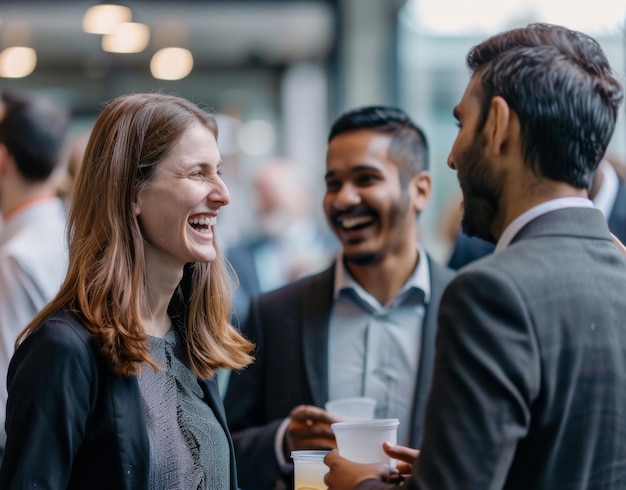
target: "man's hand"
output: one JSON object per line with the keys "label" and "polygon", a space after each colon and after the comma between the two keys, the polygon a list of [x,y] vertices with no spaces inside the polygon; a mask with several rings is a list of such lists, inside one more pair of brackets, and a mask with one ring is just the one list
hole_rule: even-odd
{"label": "man's hand", "polygon": [[290,414],[291,421],[288,426],[285,437],[286,441],[286,456],[289,457],[291,451],[300,450],[330,450],[337,447],[334,434],[329,426],[333,423],[340,421],[333,418],[324,410],[315,406],[305,405],[300,405],[293,409]]}
{"label": "man's hand", "polygon": [[404,478],[408,478],[412,475],[413,465],[419,454],[419,450],[399,445],[395,445],[385,442],[383,445],[383,449],[388,456],[397,460],[397,469],[400,476]]}
{"label": "man's hand", "polygon": [[325,457],[324,462],[329,468],[324,478],[324,482],[329,490],[352,490],[362,481],[368,479],[376,479],[387,482],[392,482],[397,480],[397,471],[382,463],[363,464],[350,461],[340,456],[336,449],[328,453]]}

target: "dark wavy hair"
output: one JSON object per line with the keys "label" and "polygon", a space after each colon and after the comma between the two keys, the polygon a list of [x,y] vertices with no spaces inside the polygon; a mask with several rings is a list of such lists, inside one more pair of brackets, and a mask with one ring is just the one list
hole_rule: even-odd
{"label": "dark wavy hair", "polygon": [[346,132],[366,129],[381,133],[391,135],[391,140],[387,157],[398,166],[402,185],[406,187],[411,178],[418,173],[429,169],[429,151],[427,139],[424,133],[409,117],[405,112],[398,108],[382,106],[368,106],[351,110],[341,115],[332,125],[328,139],[329,144],[337,136]]}
{"label": "dark wavy hair", "polygon": [[597,41],[585,34],[555,25],[536,23],[523,28],[515,29],[498,34],[472,48],[467,57],[467,63],[473,74],[479,78],[482,89],[482,101],[481,118],[477,130],[481,132],[487,119],[491,97],[498,96],[504,98],[519,119],[524,157],[535,173],[553,180],[565,182],[577,188],[588,188],[591,178],[605,152],[614,131],[619,107],[623,97],[623,90],[604,53]]}
{"label": "dark wavy hair", "polygon": [[4,115],[0,122],[0,142],[4,144],[14,159],[19,173],[26,179],[32,181],[43,181],[49,178],[58,163],[61,151],[64,144],[70,121],[70,113],[66,108],[43,96],[8,90],[4,90],[1,95]]}

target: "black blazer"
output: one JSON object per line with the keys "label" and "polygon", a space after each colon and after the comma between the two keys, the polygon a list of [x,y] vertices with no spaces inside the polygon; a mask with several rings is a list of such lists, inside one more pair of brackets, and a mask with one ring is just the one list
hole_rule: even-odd
{"label": "black blazer", "polygon": [[[11,361],[8,374],[7,441],[0,471],[0,489],[40,488],[45,489],[148,489],[149,445],[138,384],[135,376],[122,377],[111,374],[91,339],[91,335],[76,316],[66,311],[60,311],[51,316],[19,346]],[[199,381],[207,401],[227,435],[230,447],[231,490],[237,489],[234,453],[216,381]]]}
{"label": "black blazer", "polygon": [[[284,478],[275,456],[274,441],[277,429],[293,408],[302,403],[322,407],[328,399],[328,364],[327,353],[328,331],[334,286],[335,265],[319,274],[302,279],[278,290],[263,294],[253,299],[244,332],[257,345],[256,360],[242,372],[231,374],[225,401],[226,410],[235,445],[241,486],[247,490],[273,488],[277,480]],[[417,385],[413,407],[413,424],[411,428],[411,445],[419,447],[423,430],[422,422],[426,398],[429,390],[434,354],[437,309],[442,292],[453,276],[453,272],[429,259],[431,298],[425,312],[421,354]],[[286,483],[290,486],[292,481],[288,476]]]}

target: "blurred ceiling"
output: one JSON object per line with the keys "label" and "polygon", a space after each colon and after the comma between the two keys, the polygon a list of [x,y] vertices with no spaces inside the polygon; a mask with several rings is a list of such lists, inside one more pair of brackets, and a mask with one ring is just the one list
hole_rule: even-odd
{"label": "blurred ceiling", "polygon": [[335,1],[290,0],[274,1],[235,0],[223,1],[165,1],[161,0],[114,2],[131,7],[134,21],[150,26],[151,38],[148,48],[140,54],[114,54],[102,52],[99,35],[83,33],[81,25],[82,17],[87,8],[98,2],[70,1],[34,1],[26,0],[12,1],[0,0],[0,49],[16,45],[25,45],[37,49],[39,67],[84,65],[102,59],[126,65],[145,65],[156,51],[162,47],[174,45],[191,49],[196,66],[235,66],[257,62],[267,64],[288,64],[296,61],[324,59],[332,50],[335,33]]}

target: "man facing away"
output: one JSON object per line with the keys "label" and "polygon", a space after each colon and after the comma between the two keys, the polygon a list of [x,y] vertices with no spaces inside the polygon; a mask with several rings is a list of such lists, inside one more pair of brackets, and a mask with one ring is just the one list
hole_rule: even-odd
{"label": "man facing away", "polygon": [[67,111],[44,97],[4,90],[2,94],[2,115],[0,119],[0,210],[5,224],[0,233],[0,456],[5,442],[4,420],[7,395],[6,378],[9,361],[13,353],[16,337],[37,313],[56,293],[66,272],[67,254],[65,243],[65,206],[56,195],[56,181],[53,175],[58,163],[70,119]]}
{"label": "man facing away", "polygon": [[[456,171],[464,197],[463,231],[497,243],[495,253],[464,268],[448,286],[441,301],[433,386],[427,403],[424,441],[410,478],[399,487],[427,489],[626,489],[626,328],[626,259],[613,243],[604,215],[587,198],[586,190],[612,135],[623,91],[599,45],[588,36],[558,26],[535,24],[496,35],[473,48],[467,57],[472,76],[460,103],[453,109],[460,128],[447,162]],[[331,469],[325,478],[330,489],[394,487],[379,480],[382,476],[374,467],[347,462],[334,452],[325,459]]]}
{"label": "man facing away", "polygon": [[292,450],[333,448],[336,444],[329,424],[336,421],[322,409],[326,401],[349,396],[367,396],[377,399],[376,416],[399,418],[399,440],[417,447],[422,438],[424,402],[430,386],[437,312],[440,295],[454,273],[432,261],[418,240],[417,216],[426,206],[431,190],[431,179],[428,170],[428,146],[423,132],[400,110],[388,107],[365,107],[345,113],[336,120],[331,129],[327,154],[323,207],[328,221],[341,246],[337,260],[327,270],[253,299],[243,332],[258,346],[255,363],[240,374],[232,374],[224,401],[236,449],[240,484],[246,490],[273,488],[278,480],[291,486],[293,476],[290,455]]}
{"label": "man facing away", "polygon": [[[622,242],[626,241],[626,185],[621,179],[614,167],[607,159],[602,159],[592,178],[588,194],[595,207],[601,210],[607,221],[610,231]],[[493,252],[495,244],[476,237],[470,237],[459,230],[454,241],[452,253],[448,261],[448,267],[457,270],[469,263]]]}

